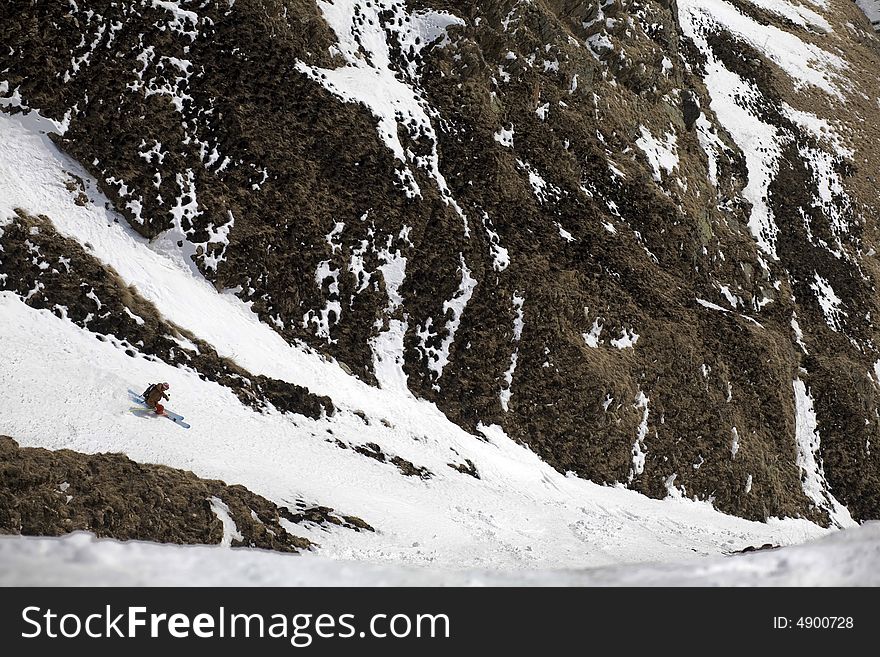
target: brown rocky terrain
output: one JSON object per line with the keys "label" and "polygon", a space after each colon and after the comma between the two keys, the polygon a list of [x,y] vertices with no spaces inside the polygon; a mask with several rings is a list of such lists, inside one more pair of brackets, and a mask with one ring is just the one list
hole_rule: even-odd
{"label": "brown rocky terrain", "polygon": [[121,540],[142,540],[182,544],[221,544],[226,532],[216,508],[221,508],[236,526],[229,532],[231,547],[251,547],[291,552],[309,549],[313,544],[307,539],[289,533],[298,522],[320,526],[336,525],[353,531],[372,530],[362,519],[335,514],[332,509],[299,502],[295,509],[281,507],[239,485],[228,485],[221,481],[200,479],[191,473],[163,466],[135,463],[122,454],[83,454],[67,450],[52,451],[39,448],[22,448],[11,438],[0,435],[0,533],[57,536],[80,530]]}
{"label": "brown rocky terrain", "polygon": [[[396,329],[402,334],[398,354],[412,393],[431,400],[464,429],[496,423],[558,469],[662,498],[673,487],[749,519],[799,515],[828,523],[832,494],[859,519],[880,517],[880,455],[870,447],[880,433],[876,263],[880,44],[867,19],[850,0],[829,0],[822,28],[815,5],[793,2],[802,12],[782,14],[751,0],[723,2],[737,22],[697,21],[701,4],[692,0],[496,0],[474,4],[437,0],[351,2],[350,30],[340,37],[320,4],[307,0],[58,3],[10,0],[0,10],[0,73],[8,111],[36,111],[63,124],[55,143],[84,166],[135,230],[162,248],[179,248],[218,289],[233,290],[283,336],[334,358],[367,382],[382,386],[381,370]],[[50,219],[21,215],[4,231],[0,287],[26,296],[36,283],[28,248],[73,261],[30,300],[41,308],[64,307],[70,320],[234,388],[242,401],[310,415],[332,412],[332,400],[247,374],[165,321],[107,271],[52,231]],[[734,26],[742,23],[845,59],[846,71],[814,85],[795,79],[770,41],[757,45]],[[767,184],[755,192],[759,167],[712,85],[720,70],[742,83],[739,108],[773,135]],[[813,404],[825,487],[819,499],[805,492],[795,381],[802,383]],[[343,84],[341,72],[371,80],[378,96],[399,100],[390,118]],[[112,311],[101,316],[79,290],[88,285]],[[800,113],[808,112],[833,128],[820,139]],[[181,336],[199,345],[192,354],[161,335]],[[124,307],[150,322],[149,330],[125,318]]]}

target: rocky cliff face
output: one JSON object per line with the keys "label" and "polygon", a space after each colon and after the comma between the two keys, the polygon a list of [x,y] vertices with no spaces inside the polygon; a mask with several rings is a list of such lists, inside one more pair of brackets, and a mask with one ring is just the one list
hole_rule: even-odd
{"label": "rocky cliff face", "polygon": [[[848,509],[857,519],[880,516],[878,298],[876,173],[880,168],[880,43],[865,15],[850,0],[589,0],[508,0],[466,4],[439,0],[245,0],[64,3],[11,0],[0,9],[0,102],[6,112],[37,110],[55,122],[56,143],[85,166],[134,229],[165,251],[179,251],[219,289],[231,289],[284,337],[329,355],[375,386],[410,388],[468,430],[496,423],[559,469],[660,497],[673,493],[713,500],[717,508],[753,519],[799,514],[827,524]],[[296,392],[312,409],[331,404]]]}

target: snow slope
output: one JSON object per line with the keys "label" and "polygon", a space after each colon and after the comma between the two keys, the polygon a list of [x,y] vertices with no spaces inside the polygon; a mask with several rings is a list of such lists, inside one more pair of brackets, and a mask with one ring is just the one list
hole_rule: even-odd
{"label": "snow slope", "polygon": [[[459,567],[584,566],[690,556],[740,548],[757,543],[798,541],[822,532],[805,521],[754,523],[717,513],[704,503],[650,500],[634,492],[600,486],[560,474],[496,430],[487,430],[488,443],[467,435],[425,405],[421,431],[365,425],[353,413],[320,422],[273,413],[261,416],[240,404],[231,391],[188,372],[142,358],[129,358],[122,349],[100,340],[46,311],[33,311],[9,293],[2,293],[0,335],[6,357],[0,384],[13,392],[6,402],[0,430],[17,438],[22,445],[75,449],[82,452],[121,451],[138,461],[160,463],[194,471],[199,476],[240,483],[280,504],[304,497],[364,518],[380,530],[378,534],[325,533],[307,534],[331,556]],[[171,382],[173,410],[182,411],[194,427],[188,431],[162,419],[143,418],[130,413],[127,389],[159,378]],[[367,439],[437,473],[430,481],[404,477],[391,467],[335,446],[328,429],[339,435]],[[483,479],[476,480],[445,467],[457,456],[474,461]]]}
{"label": "snow slope", "polygon": [[880,31],[880,1],[876,0],[856,0],[856,4],[861,8],[875,27]]}
{"label": "snow slope", "polygon": [[481,570],[448,570],[334,561],[316,556],[283,555],[259,550],[232,550],[203,546],[177,546],[95,539],[93,535],[80,532],[60,538],[0,537],[0,562],[9,567],[0,572],[0,585],[167,585],[183,583],[193,586],[237,585],[282,586],[436,586],[514,586],[531,585],[554,586],[721,586],[740,585],[767,586],[880,586],[880,523],[875,522],[802,545],[724,557],[716,557],[669,564],[643,564],[579,570],[536,570],[508,572]]}
{"label": "snow slope", "polygon": [[[196,334],[249,370],[302,385],[331,397],[342,412],[318,421],[275,413],[260,415],[241,405],[231,391],[182,369],[135,357],[49,312],[32,310],[10,293],[0,293],[0,389],[6,391],[0,429],[24,445],[74,449],[82,452],[121,451],[136,460],[189,469],[199,475],[241,484],[280,504],[300,497],[363,517],[380,531],[373,533],[292,531],[317,541],[326,557],[454,568],[579,568],[640,561],[676,560],[728,551],[768,542],[787,544],[819,536],[826,531],[801,519],[755,523],[718,513],[708,504],[679,499],[653,500],[627,490],[602,486],[558,473],[496,427],[484,427],[482,441],[449,422],[434,406],[403,391],[369,387],[318,355],[285,343],[232,294],[220,294],[175,254],[154,249],[105,208],[109,206],[83,169],[58,152],[42,131],[57,128],[35,114],[0,117],[0,226],[15,208],[48,215],[62,234],[77,240],[156,305],[165,317]],[[133,416],[126,391],[160,379],[172,383],[171,409],[183,413],[194,427],[187,432],[170,422]],[[435,473],[428,481],[401,476],[393,467],[335,447],[334,434],[375,444]],[[91,202],[80,208],[64,187],[68,171],[86,179]],[[482,476],[478,481],[447,466],[469,458]],[[370,420],[366,425],[353,411],[363,411]],[[45,563],[57,556],[45,553]]]}

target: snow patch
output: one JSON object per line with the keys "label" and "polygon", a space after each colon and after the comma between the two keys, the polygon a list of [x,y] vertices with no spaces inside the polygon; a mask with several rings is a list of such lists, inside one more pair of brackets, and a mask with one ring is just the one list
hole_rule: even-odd
{"label": "snow patch", "polygon": [[833,31],[831,26],[826,19],[816,12],[808,8],[798,4],[794,4],[788,0],[749,0],[751,3],[768,10],[790,21],[800,27],[808,29],[813,28],[825,33],[829,33]]}
{"label": "snow patch", "polygon": [[379,268],[383,275],[388,302],[385,313],[389,317],[387,330],[381,332],[370,341],[374,362],[374,374],[379,384],[383,389],[394,390],[409,396],[407,376],[403,368],[404,362],[404,341],[408,328],[407,321],[394,316],[403,303],[403,298],[400,293],[406,274],[407,259],[398,249],[393,253],[386,249],[378,254],[383,263]]}
{"label": "snow patch", "polygon": [[643,474],[646,461],[647,451],[644,444],[645,439],[648,433],[649,403],[649,398],[640,390],[636,400],[635,408],[643,410],[642,419],[638,427],[637,438],[632,449],[632,465],[628,479],[631,484],[636,476]]}
{"label": "snow patch", "polygon": [[236,524],[232,518],[228,506],[218,497],[212,496],[209,500],[213,512],[221,522],[223,526],[223,537],[220,543],[221,547],[231,547],[233,540],[238,541],[243,541],[243,537],[237,528]]}
{"label": "snow patch", "polygon": [[827,511],[834,524],[839,527],[854,526],[856,525],[849,512],[830,492],[830,487],[826,481],[820,453],[820,438],[817,428],[817,422],[813,402],[804,382],[797,378],[793,383],[795,401],[796,423],[797,464],[802,474],[801,480],[804,492],[816,505],[820,509]]}
{"label": "snow patch", "polygon": [[[742,13],[733,5],[722,0],[707,2],[703,0],[678,0],[679,21],[685,34],[694,40],[705,54],[711,55],[711,50],[705,47],[705,35],[719,27],[742,39],[769,59],[791,77],[797,87],[813,86],[844,101],[839,84],[847,67],[844,59],[813,44],[802,40],[794,34],[771,25],[763,25]],[[781,0],[769,0],[777,8],[782,6]],[[819,21],[825,20],[815,14]]]}
{"label": "snow patch", "polygon": [[[718,60],[708,42],[708,36],[719,29],[728,31],[761,52],[790,76],[797,87],[814,86],[843,101],[844,97],[838,83],[847,66],[843,59],[772,25],[761,25],[724,0],[708,3],[699,0],[682,0],[678,3],[679,20],[684,35],[691,39],[706,58],[704,79],[710,94],[712,110],[745,156],[748,173],[748,183],[742,194],[752,207],[748,225],[763,252],[776,260],[776,242],[778,230],[773,213],[768,204],[769,186],[777,174],[783,145],[790,137],[759,118],[756,109],[764,101],[755,85],[729,70]],[[701,145],[709,156],[709,180],[717,180],[717,154],[721,146],[707,123],[698,119],[697,127]],[[827,198],[837,189],[828,160],[819,153],[809,153],[819,176],[828,180],[829,189],[819,193]],[[793,11],[787,2],[771,0],[776,11]],[[802,7],[801,17],[812,18],[814,24],[824,19]]]}
{"label": "snow patch", "polygon": [[509,404],[512,394],[512,384],[518,361],[518,356],[519,344],[524,326],[524,314],[523,309],[525,298],[518,292],[514,292],[512,301],[515,314],[512,340],[515,346],[511,358],[510,365],[504,375],[504,382],[505,384],[500,393],[500,402],[504,412],[508,412],[509,408]]}
{"label": "snow patch", "polygon": [[662,138],[655,138],[645,126],[640,126],[641,137],[635,140],[636,145],[644,152],[653,171],[653,178],[657,183],[661,182],[661,170],[670,175],[679,165],[677,137],[674,131],[665,133]]}
{"label": "snow patch", "polygon": [[588,347],[597,349],[600,343],[600,338],[603,326],[600,322],[599,318],[596,318],[589,332],[581,334]]}
{"label": "snow patch", "polygon": [[514,144],[514,132],[513,127],[507,129],[502,127],[494,136],[495,141],[508,148],[513,148]]}
{"label": "snow patch", "polygon": [[831,329],[839,332],[841,329],[841,321],[847,314],[842,308],[842,301],[835,292],[828,281],[817,273],[814,273],[814,281],[810,286],[816,295],[817,301],[825,318],[826,322]]}
{"label": "snow patch", "polygon": [[461,282],[458,290],[452,299],[444,302],[443,309],[444,316],[452,310],[452,317],[446,323],[445,329],[446,334],[438,348],[430,346],[427,342],[437,334],[432,330],[433,318],[428,318],[424,326],[416,330],[421,343],[420,347],[427,360],[428,369],[433,373],[435,379],[439,379],[449,361],[449,354],[463,314],[478,282],[473,278],[462,253],[460,255],[460,266]]}
{"label": "snow patch", "polygon": [[494,228],[488,214],[484,211],[482,222],[490,243],[490,251],[493,261],[493,269],[498,272],[503,271],[509,267],[510,263],[510,258],[508,250],[501,245],[500,237]]}
{"label": "snow patch", "polygon": [[698,140],[702,149],[708,157],[708,178],[713,187],[718,185],[718,165],[719,155],[727,150],[725,145],[718,135],[713,125],[709,122],[704,113],[701,113],[696,122]]}
{"label": "snow patch", "polygon": [[796,342],[803,352],[805,354],[809,354],[803,341],[804,334],[797,320],[796,316],[793,316],[791,322],[791,327],[795,335]]}
{"label": "snow patch", "polygon": [[638,341],[640,336],[631,329],[623,329],[621,333],[621,337],[613,339],[609,342],[612,346],[618,349],[632,349]]}
{"label": "snow patch", "polygon": [[877,30],[880,31],[880,0],[855,0],[856,3],[865,14]]}

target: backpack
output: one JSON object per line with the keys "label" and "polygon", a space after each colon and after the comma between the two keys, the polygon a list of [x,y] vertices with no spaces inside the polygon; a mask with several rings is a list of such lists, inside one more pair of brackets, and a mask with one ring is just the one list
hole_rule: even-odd
{"label": "backpack", "polygon": [[153,390],[155,388],[156,384],[150,384],[144,392],[143,392],[142,396],[144,400],[145,401],[146,401]]}

